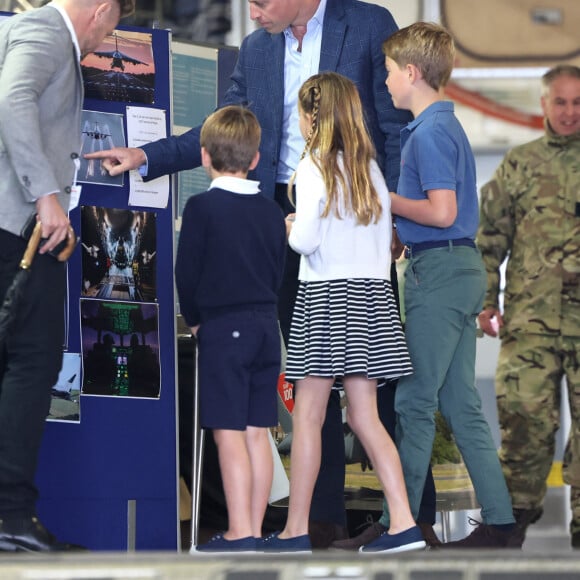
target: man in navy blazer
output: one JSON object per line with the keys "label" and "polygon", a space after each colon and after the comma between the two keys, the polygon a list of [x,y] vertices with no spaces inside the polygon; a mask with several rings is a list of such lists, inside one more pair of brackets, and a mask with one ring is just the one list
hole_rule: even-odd
{"label": "man in navy blazer", "polygon": [[[377,150],[379,164],[383,169],[390,190],[396,191],[399,173],[400,151],[400,130],[411,118],[407,112],[395,109],[385,85],[386,74],[381,43],[398,28],[390,13],[380,6],[355,0],[327,0],[323,23],[319,71],[334,71],[345,75],[357,84],[366,114],[366,120]],[[303,27],[320,6],[322,0],[249,0],[251,17],[263,26],[242,40],[237,63],[231,79],[232,83],[220,105],[246,104],[257,116],[263,131],[260,147],[261,162],[249,177],[260,181],[263,194],[274,198],[276,172],[282,139],[284,92],[285,30],[294,26],[294,22],[300,22]],[[163,175],[201,166],[199,137],[200,126],[179,136],[173,136],[145,145],[140,149],[116,148],[91,154],[86,157],[105,159],[104,165],[113,176],[148,163],[146,181]],[[278,23],[269,25],[260,17],[261,11],[274,10],[275,5],[279,14],[283,11],[287,21],[281,16]]]}
{"label": "man in navy blazer", "polygon": [[[259,165],[248,177],[260,181],[262,194],[276,199],[287,213],[294,211],[286,198],[287,171],[294,169],[301,151],[297,150],[289,167],[281,168],[281,159],[287,166],[293,155],[287,149],[289,126],[293,121],[292,113],[297,110],[297,94],[300,83],[287,80],[293,75],[305,74],[300,67],[310,67],[309,75],[321,71],[335,71],[353,80],[359,89],[369,129],[376,147],[378,160],[391,191],[397,191],[400,159],[400,130],[412,119],[406,111],[395,110],[385,84],[386,75],[382,42],[399,28],[386,8],[356,0],[249,0],[250,16],[261,27],[243,39],[229,89],[220,105],[245,104],[256,114],[262,128]],[[322,464],[313,499],[310,521],[322,523],[329,532],[320,542],[313,538],[313,547],[326,547],[345,530],[344,478],[345,470],[342,423],[338,395],[331,399],[323,432]],[[200,166],[199,126],[179,136],[170,137],[136,148],[118,148],[86,155],[90,158],[99,158],[112,176],[138,167],[146,180]],[[284,286],[280,295],[280,322],[283,334],[287,338],[298,278],[298,256],[289,250]],[[379,389],[379,406],[383,420],[392,435],[394,430],[393,386]],[[431,513],[425,518],[433,524],[435,511],[434,488],[431,488]]]}

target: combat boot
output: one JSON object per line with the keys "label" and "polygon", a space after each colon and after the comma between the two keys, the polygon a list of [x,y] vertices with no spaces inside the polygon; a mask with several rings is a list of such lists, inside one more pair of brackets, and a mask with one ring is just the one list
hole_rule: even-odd
{"label": "combat boot", "polygon": [[525,540],[527,529],[530,525],[538,521],[543,514],[543,509],[539,506],[538,508],[522,509],[514,508],[513,511],[516,522],[509,543],[509,547],[516,548],[521,548]]}
{"label": "combat boot", "polygon": [[580,550],[580,523],[577,519],[573,519],[570,523],[571,546],[575,550]]}

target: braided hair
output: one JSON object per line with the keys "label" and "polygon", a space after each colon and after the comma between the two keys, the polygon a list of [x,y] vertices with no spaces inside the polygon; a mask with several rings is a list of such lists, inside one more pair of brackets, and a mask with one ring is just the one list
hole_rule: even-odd
{"label": "braided hair", "polygon": [[[375,150],[365,125],[362,106],[358,92],[354,83],[342,75],[332,72],[324,72],[311,77],[300,87],[298,103],[301,112],[309,116],[311,122],[301,160],[309,153],[313,162],[321,173],[327,192],[327,200],[321,217],[327,217],[331,212],[340,219],[342,212],[352,213],[356,216],[358,224],[365,225],[378,221],[382,214],[381,202],[370,177],[370,163],[375,157]],[[289,185],[289,196],[293,180],[292,178]]]}

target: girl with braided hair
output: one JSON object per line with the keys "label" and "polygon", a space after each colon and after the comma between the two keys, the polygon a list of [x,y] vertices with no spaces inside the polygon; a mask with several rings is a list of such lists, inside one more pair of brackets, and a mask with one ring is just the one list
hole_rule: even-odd
{"label": "girl with braided hair", "polygon": [[298,101],[301,131],[306,141],[305,151],[295,173],[296,195],[296,212],[287,222],[290,246],[301,255],[299,278],[300,285],[292,319],[285,376],[296,381],[288,520],[284,530],[267,537],[263,543],[265,551],[309,552],[308,519],[312,494],[321,460],[321,431],[328,399],[335,380],[340,378],[348,400],[347,421],[367,452],[383,488],[391,513],[390,548],[382,552],[396,552],[424,548],[426,543],[410,512],[399,456],[394,444],[379,419],[376,400],[378,379],[393,379],[413,373],[390,280],[392,229],[388,189],[375,159],[375,151],[365,126],[360,98],[354,82],[336,73],[327,72],[312,76],[300,88]]}

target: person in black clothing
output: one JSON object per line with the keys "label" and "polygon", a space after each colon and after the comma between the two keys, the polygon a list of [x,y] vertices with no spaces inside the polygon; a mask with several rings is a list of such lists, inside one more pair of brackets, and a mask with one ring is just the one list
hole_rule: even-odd
{"label": "person in black clothing", "polygon": [[281,347],[277,314],[277,296],[283,274],[286,246],[286,228],[282,212],[275,202],[259,194],[259,183],[246,179],[248,171],[254,168],[259,158],[260,127],[254,114],[241,106],[228,106],[217,111],[208,117],[201,130],[201,152],[203,165],[212,179],[210,189],[189,199],[184,210],[175,268],[175,274],[181,313],[198,342],[199,411],[201,428],[212,430],[217,448],[228,513],[228,530],[191,549],[198,552],[257,551],[262,532],[262,525],[273,478],[273,464],[268,429],[277,425],[277,384],[281,363]]}

